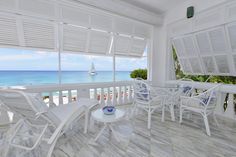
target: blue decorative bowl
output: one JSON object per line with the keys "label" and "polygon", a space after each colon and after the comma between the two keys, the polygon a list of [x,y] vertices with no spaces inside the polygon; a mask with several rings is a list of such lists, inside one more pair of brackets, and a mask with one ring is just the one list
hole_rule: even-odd
{"label": "blue decorative bowl", "polygon": [[114,106],[104,106],[106,107],[102,107],[104,108],[102,109],[104,114],[107,115],[111,115],[115,113],[116,109]]}

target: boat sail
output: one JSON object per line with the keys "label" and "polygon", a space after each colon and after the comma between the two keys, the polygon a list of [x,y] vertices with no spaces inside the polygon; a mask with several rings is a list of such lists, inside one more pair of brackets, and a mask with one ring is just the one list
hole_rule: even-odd
{"label": "boat sail", "polygon": [[91,67],[88,73],[89,73],[89,75],[93,76],[97,74],[95,67],[93,62],[92,61]]}

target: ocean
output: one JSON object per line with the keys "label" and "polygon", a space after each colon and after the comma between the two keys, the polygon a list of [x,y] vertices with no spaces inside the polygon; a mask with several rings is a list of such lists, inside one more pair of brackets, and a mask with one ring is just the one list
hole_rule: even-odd
{"label": "ocean", "polygon": [[[6,86],[27,85],[34,85],[51,84],[55,84],[59,83],[58,75],[58,71],[0,71],[0,86]],[[61,72],[62,76],[61,79],[62,83],[83,83],[104,82],[112,82],[113,80],[113,72],[111,71],[97,71],[97,75],[93,76],[90,76],[87,71],[63,71]],[[116,81],[131,80],[129,71],[117,71],[116,74]]]}

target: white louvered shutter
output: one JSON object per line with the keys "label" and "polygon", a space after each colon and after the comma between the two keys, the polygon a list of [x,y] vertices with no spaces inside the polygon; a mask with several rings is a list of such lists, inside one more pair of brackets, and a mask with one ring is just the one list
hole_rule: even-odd
{"label": "white louvered shutter", "polygon": [[56,7],[55,3],[51,0],[18,0],[18,7],[21,13],[29,15],[34,15],[47,18],[55,18],[56,16]]}
{"label": "white louvered shutter", "polygon": [[19,42],[17,29],[16,16],[11,16],[3,14],[0,14],[0,45],[18,46],[19,46]]}
{"label": "white louvered shutter", "polygon": [[116,18],[114,22],[114,31],[119,34],[132,35],[133,35],[134,28],[134,24],[131,20],[127,20],[122,18]]}
{"label": "white louvered shutter", "polygon": [[226,74],[230,73],[230,72],[228,64],[227,56],[223,55],[219,55],[221,56],[216,56],[215,58],[216,62],[219,72],[219,73]]}
{"label": "white louvered shutter", "polygon": [[190,58],[189,60],[192,70],[194,74],[202,74],[203,72],[201,68],[201,64],[200,63],[199,58],[195,57],[194,58]]}
{"label": "white louvered shutter", "polygon": [[137,39],[133,38],[131,44],[131,48],[129,53],[131,57],[132,56],[142,57],[143,55],[147,45],[147,41],[143,39]]}
{"label": "white louvered shutter", "polygon": [[210,30],[209,32],[209,36],[211,41],[212,47],[214,53],[223,53],[227,52],[228,49],[226,43],[226,37],[225,39],[224,33],[225,33],[223,28],[216,28],[218,29]]}
{"label": "white louvered shutter", "polygon": [[109,50],[111,42],[111,35],[109,33],[96,31],[90,31],[90,37],[88,51],[90,53],[107,54]]}
{"label": "white louvered shutter", "polygon": [[16,0],[0,0],[0,10],[9,11],[15,11],[16,9]]}
{"label": "white louvered shutter", "polygon": [[23,33],[24,35],[25,47],[48,49],[49,50],[56,50],[55,28],[55,24],[54,23],[41,20],[36,20],[28,18],[23,18],[22,21]]}
{"label": "white louvered shutter", "polygon": [[201,55],[205,55],[210,53],[212,52],[209,38],[207,33],[205,32],[199,32],[201,33],[197,33],[195,34],[197,42],[197,45],[199,49],[199,51]]}
{"label": "white louvered shutter", "polygon": [[90,27],[89,17],[90,15],[88,12],[88,11],[78,8],[70,6],[63,6],[65,5],[61,6],[61,20],[65,23],[71,24],[84,27]]}
{"label": "white louvered shutter", "polygon": [[212,74],[217,73],[216,68],[216,66],[212,57],[203,57],[203,61],[206,71],[208,74]]}
{"label": "white louvered shutter", "polygon": [[115,54],[128,56],[129,54],[129,53],[131,46],[131,38],[123,36],[116,35],[114,38],[114,50]]}
{"label": "white louvered shutter", "polygon": [[92,28],[105,31],[110,32],[112,31],[112,26],[113,24],[112,17],[111,17],[107,15],[96,14],[92,14],[91,17],[91,26],[90,24],[91,28]]}
{"label": "white louvered shutter", "polygon": [[230,39],[230,43],[232,50],[236,52],[236,23],[233,23],[227,26],[229,38]]}
{"label": "white louvered shutter", "polygon": [[63,49],[64,51],[79,52],[85,52],[86,50],[87,43],[88,37],[88,30],[84,28],[81,28],[73,26],[64,25],[63,28]]}

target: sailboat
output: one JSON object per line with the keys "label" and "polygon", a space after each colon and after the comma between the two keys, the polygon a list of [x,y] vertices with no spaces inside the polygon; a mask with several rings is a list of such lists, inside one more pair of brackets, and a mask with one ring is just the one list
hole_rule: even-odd
{"label": "sailboat", "polygon": [[97,74],[95,67],[93,62],[92,61],[91,67],[88,73],[89,73],[89,75],[93,76]]}

